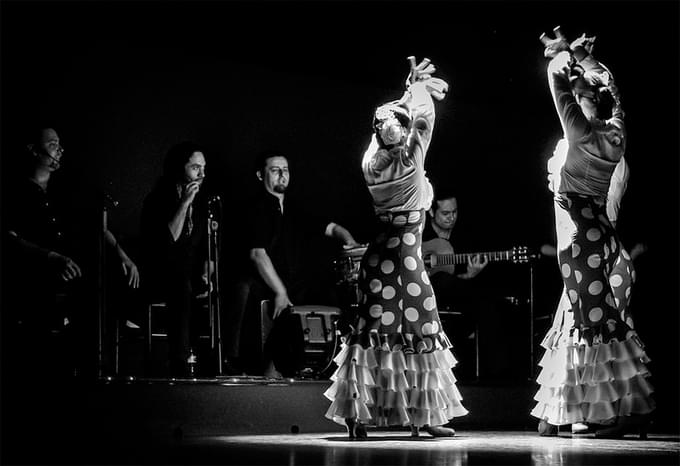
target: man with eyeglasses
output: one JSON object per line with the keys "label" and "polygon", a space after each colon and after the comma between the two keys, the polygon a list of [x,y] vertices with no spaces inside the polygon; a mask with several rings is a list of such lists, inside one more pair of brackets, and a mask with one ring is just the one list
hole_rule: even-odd
{"label": "man with eyeglasses", "polygon": [[262,299],[271,299],[273,326],[265,344],[264,375],[270,377],[293,376],[301,367],[304,350],[304,343],[299,322],[290,312],[292,304],[330,304],[319,300],[330,300],[322,284],[318,284],[319,274],[305,266],[304,256],[314,254],[309,248],[309,239],[322,234],[340,240],[346,249],[359,246],[347,229],[337,224],[307,215],[286,196],[290,181],[288,158],[276,152],[268,152],[260,155],[256,162],[256,175],[263,188],[254,202],[246,229],[248,241],[247,247],[250,266],[243,277],[236,282],[225,323],[225,353],[227,360],[224,368],[227,373],[241,373],[244,355],[240,354],[241,334],[246,309],[256,305]]}

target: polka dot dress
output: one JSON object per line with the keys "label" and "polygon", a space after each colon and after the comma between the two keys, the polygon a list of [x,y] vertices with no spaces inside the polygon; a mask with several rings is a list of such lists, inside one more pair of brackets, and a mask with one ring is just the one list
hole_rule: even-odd
{"label": "polka dot dress", "polygon": [[467,411],[460,403],[461,398],[452,369],[457,362],[450,351],[451,344],[443,329],[438,315],[436,299],[422,259],[421,238],[426,213],[422,210],[389,214],[381,219],[382,231],[368,248],[362,260],[359,283],[362,294],[356,331],[350,335],[336,361],[339,367],[332,378],[335,382],[325,394],[333,402],[326,416],[341,423],[348,417],[358,417],[361,422],[379,425],[442,425],[455,416],[467,415]]}
{"label": "polka dot dress", "polygon": [[586,196],[561,194],[555,201],[559,253],[558,260],[564,284],[564,290],[552,325],[541,345],[547,350],[539,363],[541,370],[537,378],[540,387],[534,398],[538,402],[530,414],[555,425],[583,422],[606,424],[614,422],[618,416],[649,413],[656,407],[651,396],[653,389],[648,380],[649,374],[646,364],[649,360],[635,331],[629,306],[635,274],[630,256],[622,247],[614,229],[606,215],[605,207]]}

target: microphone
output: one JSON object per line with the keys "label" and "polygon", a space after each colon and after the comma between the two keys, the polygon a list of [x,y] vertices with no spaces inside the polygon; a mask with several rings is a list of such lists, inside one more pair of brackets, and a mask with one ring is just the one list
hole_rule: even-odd
{"label": "microphone", "polygon": [[51,167],[56,170],[60,168],[61,164],[59,160],[51,155],[45,151],[42,153],[49,158],[51,163]]}

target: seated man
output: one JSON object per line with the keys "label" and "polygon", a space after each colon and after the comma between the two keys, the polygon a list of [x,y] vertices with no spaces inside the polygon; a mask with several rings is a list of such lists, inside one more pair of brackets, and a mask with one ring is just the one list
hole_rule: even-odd
{"label": "seated man", "polygon": [[195,336],[191,328],[193,304],[198,288],[203,287],[208,275],[207,246],[208,199],[201,187],[205,178],[206,160],[202,148],[191,142],[184,142],[176,145],[169,150],[165,160],[163,175],[144,201],[141,222],[142,237],[146,256],[145,261],[148,272],[145,276],[145,286],[149,294],[166,302],[168,319],[167,330],[170,356],[170,371],[173,376],[192,376],[192,340]]}
{"label": "seated man", "polygon": [[290,180],[288,158],[277,153],[264,153],[257,159],[256,174],[263,188],[254,202],[246,229],[250,264],[242,277],[238,279],[232,294],[224,321],[223,342],[227,361],[225,369],[227,373],[240,372],[239,364],[245,355],[241,354],[241,334],[247,309],[255,309],[264,298],[272,301],[273,327],[266,341],[264,353],[264,375],[270,377],[293,376],[301,367],[304,351],[302,330],[297,316],[291,314],[289,308],[295,304],[331,304],[330,291],[304,263],[304,253],[311,237],[323,234],[339,239],[348,248],[358,246],[351,234],[344,228],[332,222],[323,222],[303,216],[298,206],[286,196]]}
{"label": "seated man", "polygon": [[94,374],[96,354],[96,312],[97,246],[98,234],[103,234],[104,243],[115,250],[131,287],[136,287],[139,279],[136,266],[118,243],[113,233],[92,219],[96,217],[96,196],[70,183],[61,189],[53,184],[53,174],[61,168],[64,150],[58,133],[52,127],[38,126],[27,133],[25,151],[21,158],[13,160],[17,165],[17,170],[8,172],[22,174],[2,184],[6,190],[3,197],[3,236],[6,246],[3,261],[3,328],[7,350],[3,354],[11,357],[11,368],[37,375],[36,367],[41,367],[42,375],[69,376],[80,373]]}
{"label": "seated man", "polygon": [[[469,281],[476,277],[488,264],[488,257],[477,254],[469,257],[467,264],[456,266],[429,267],[430,278],[435,294],[440,313],[445,317],[447,312],[463,313],[461,319],[455,322],[449,332],[453,340],[454,353],[461,361],[460,372],[461,376],[470,375],[470,369],[473,365],[469,357],[473,353],[466,351],[469,341],[474,335],[480,307],[485,299],[485,293]],[[455,194],[436,189],[435,196],[423,232],[423,254],[426,259],[431,254],[454,254],[452,233],[458,218],[458,203]]]}

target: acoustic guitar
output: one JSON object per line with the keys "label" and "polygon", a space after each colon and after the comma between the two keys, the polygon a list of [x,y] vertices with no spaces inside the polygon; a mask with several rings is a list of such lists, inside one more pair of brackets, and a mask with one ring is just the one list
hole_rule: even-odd
{"label": "acoustic guitar", "polygon": [[436,238],[431,240],[423,242],[422,247],[423,259],[429,274],[432,275],[438,272],[445,272],[451,274],[455,273],[455,265],[460,264],[467,264],[470,258],[478,255],[485,256],[488,261],[509,261],[515,263],[525,263],[529,261],[529,257],[528,248],[524,246],[516,247],[504,251],[482,252],[455,254],[452,246],[447,240],[440,238]]}

